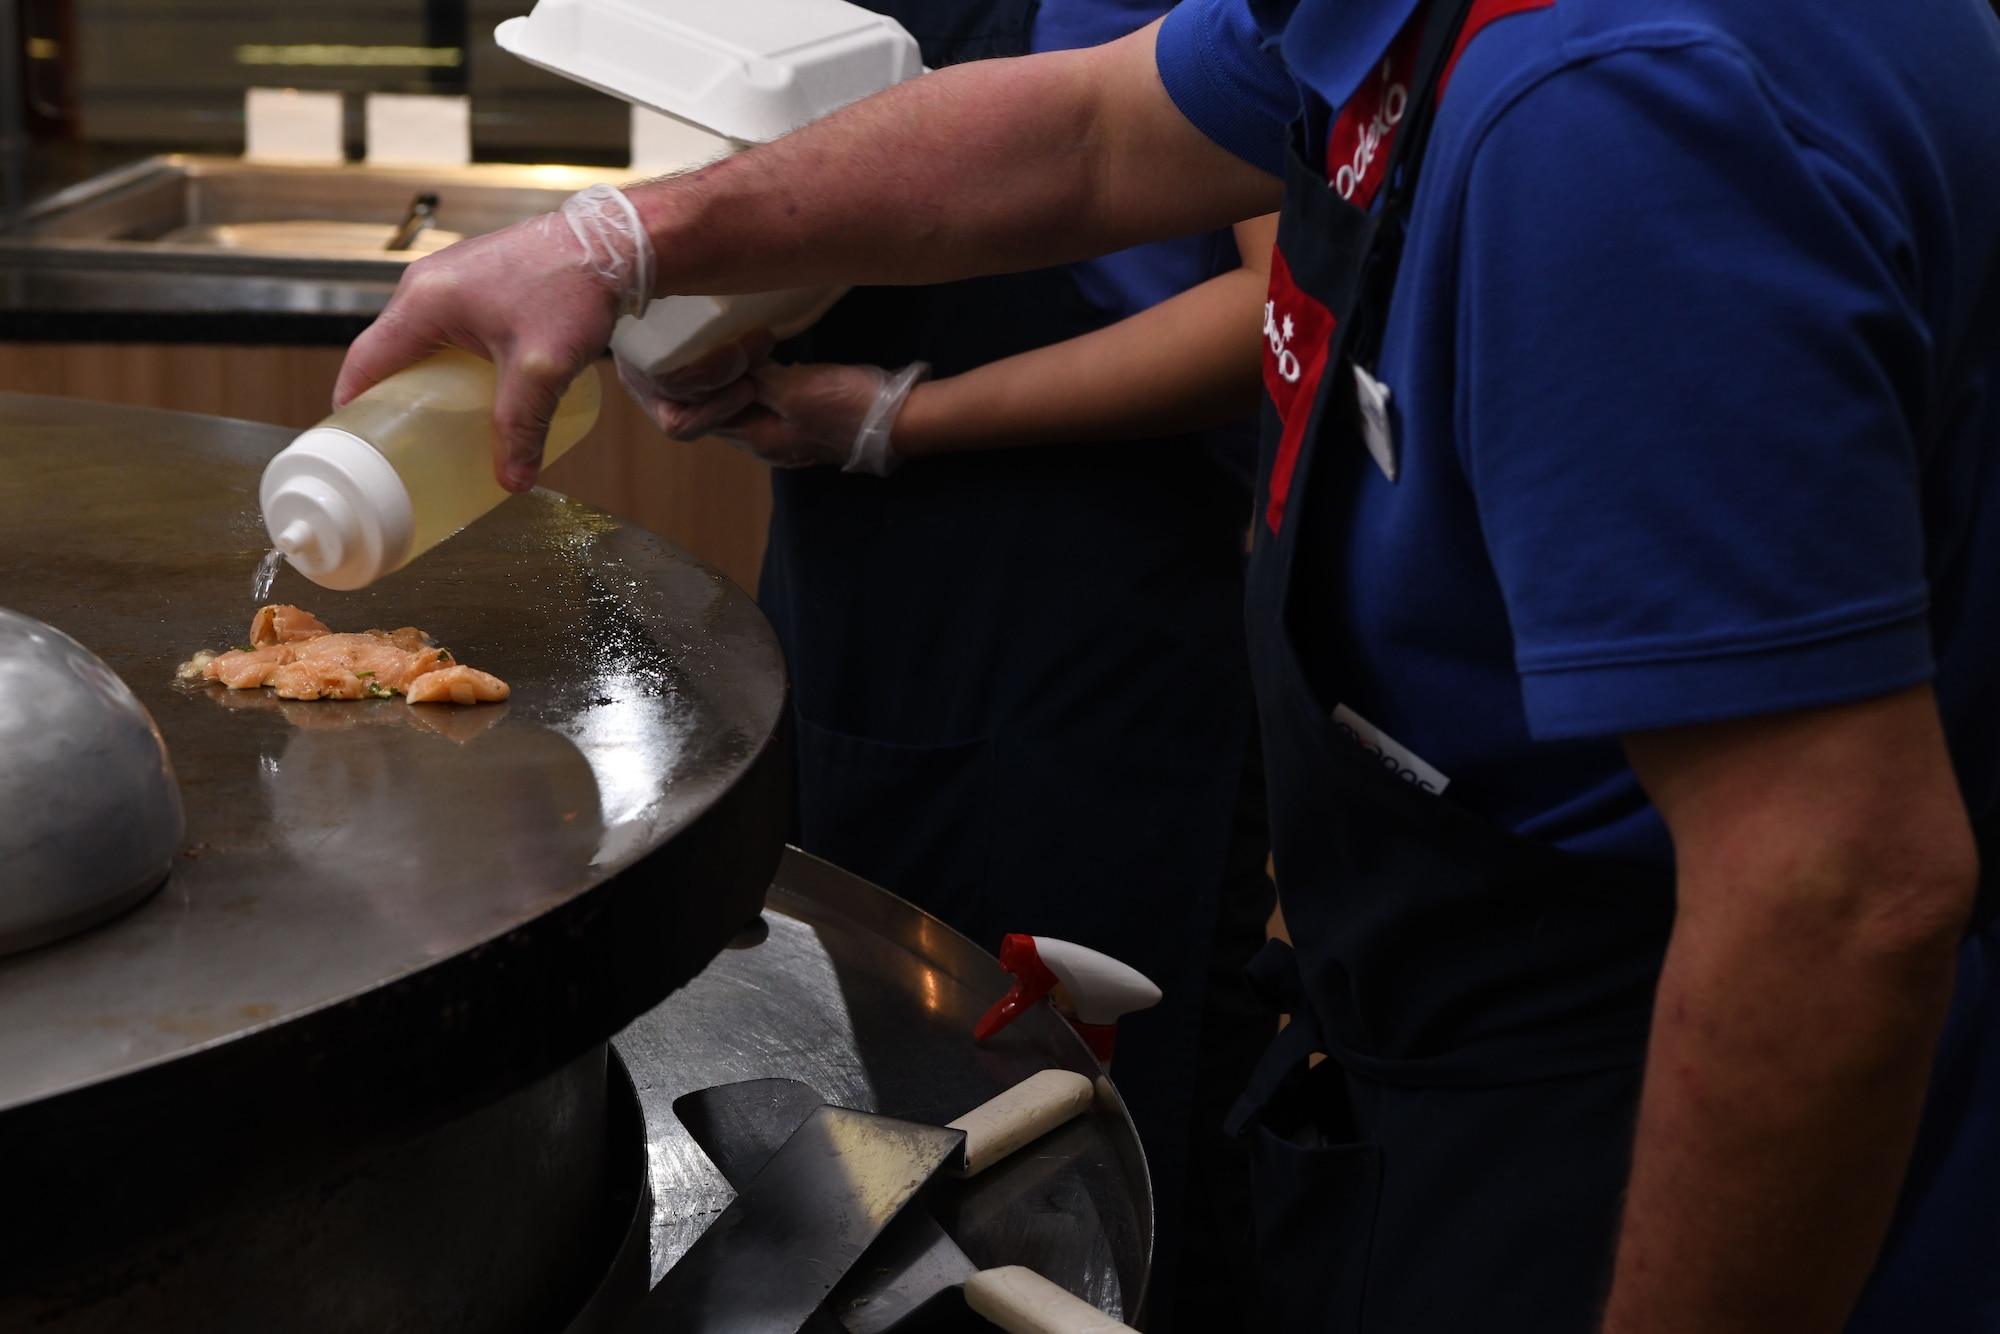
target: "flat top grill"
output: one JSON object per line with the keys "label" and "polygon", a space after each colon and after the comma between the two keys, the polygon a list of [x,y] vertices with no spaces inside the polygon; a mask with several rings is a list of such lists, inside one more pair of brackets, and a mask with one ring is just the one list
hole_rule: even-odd
{"label": "flat top grill", "polygon": [[[0,961],[0,1170],[30,1195],[88,1188],[71,1154],[132,1204],[178,1190],[175,1216],[300,1157],[323,1167],[522,1086],[615,1030],[694,973],[756,909],[781,845],[788,759],[775,740],[786,697],[780,652],[755,605],[719,574],[651,534],[545,491],[515,500],[371,590],[334,594],[281,570],[271,600],[299,603],[340,631],[414,624],[514,688],[509,703],[458,710],[386,700],[302,703],[174,682],[174,666],[197,649],[244,642],[252,571],[267,545],[254,494],[263,463],[291,433],[245,422],[0,394],[0,604],[50,622],[102,656],[148,706],[166,739],[187,804],[187,846],[165,888],[125,917],[66,941]],[[37,1209],[11,1209],[31,1257]],[[98,1135],[140,1139],[123,1165]]]}

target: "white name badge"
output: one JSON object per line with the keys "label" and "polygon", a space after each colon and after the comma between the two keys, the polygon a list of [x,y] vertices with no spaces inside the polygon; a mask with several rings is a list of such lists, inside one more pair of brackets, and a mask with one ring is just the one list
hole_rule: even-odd
{"label": "white name badge", "polygon": [[1389,419],[1390,389],[1362,366],[1356,363],[1353,368],[1357,389],[1357,398],[1366,447],[1384,476],[1393,483],[1398,479],[1399,462]]}
{"label": "white name badge", "polygon": [[1342,703],[1333,710],[1332,720],[1342,733],[1376,758],[1389,773],[1419,789],[1441,795],[1452,780]]}

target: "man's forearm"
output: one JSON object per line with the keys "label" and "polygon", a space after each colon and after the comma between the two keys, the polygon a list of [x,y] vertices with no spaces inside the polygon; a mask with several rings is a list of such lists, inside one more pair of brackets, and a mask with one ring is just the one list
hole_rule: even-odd
{"label": "man's forearm", "polygon": [[1632,1172],[1605,1327],[1608,1334],[1837,1334],[1871,1268],[1892,1211],[1922,1108],[1931,1056],[1951,995],[1955,946],[1977,877],[1976,857],[1927,690],[1827,711],[1833,730],[1815,730],[1812,714],[1753,726],[1720,740],[1720,765],[1661,741],[1629,743],[1638,770],[1675,832],[1681,904],[1657,999]]}
{"label": "man's forearm", "polygon": [[1069,261],[1152,239],[1201,231],[1270,210],[1277,203],[1278,182],[1207,141],[1171,104],[1153,66],[1153,27],[1103,48],[952,66],[889,90],[774,142],[686,175],[629,190],[655,244],[657,293],[721,293],[826,283],[928,283]]}
{"label": "man's forearm", "polygon": [[1838,1331],[1869,1272],[1892,1210],[1921,1109],[1931,1055],[1949,997],[1952,970],[1948,954],[1921,983],[1831,946],[1821,951],[1774,920],[1760,925],[1711,922],[1679,934],[1661,982],[1607,1334],[1782,1334]]}

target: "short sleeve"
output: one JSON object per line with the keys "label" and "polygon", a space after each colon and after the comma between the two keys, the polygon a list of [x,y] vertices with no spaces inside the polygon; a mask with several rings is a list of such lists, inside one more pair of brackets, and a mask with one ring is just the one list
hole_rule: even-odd
{"label": "short sleeve", "polygon": [[1707,41],[1609,54],[1549,75],[1500,112],[1473,153],[1463,201],[1458,431],[1464,465],[1507,606],[1530,727],[1539,738],[1595,736],[1829,704],[1885,693],[1927,680],[1932,671],[1919,462],[1913,429],[1930,372],[1926,336],[1873,197],[1843,165],[1857,156],[1794,131],[1739,51]]}
{"label": "short sleeve", "polygon": [[1156,61],[1160,77],[1173,103],[1198,129],[1224,149],[1275,175],[1283,175],[1286,129],[1298,114],[1299,94],[1271,38],[1263,31],[1244,0],[1183,0],[1168,13],[1157,38]]}

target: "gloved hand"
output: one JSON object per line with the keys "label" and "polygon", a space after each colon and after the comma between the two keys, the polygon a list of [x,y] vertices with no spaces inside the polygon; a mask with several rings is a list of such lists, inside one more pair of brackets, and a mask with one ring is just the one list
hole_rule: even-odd
{"label": "gloved hand", "polygon": [[775,339],[768,330],[759,329],[710,350],[698,359],[660,375],[649,376],[618,355],[614,359],[619,378],[629,394],[665,434],[677,440],[694,440],[755,403],[756,386],[748,377],[752,368],[766,363]]}
{"label": "gloved hand", "polygon": [[599,184],[574,195],[558,211],[452,245],[410,264],[384,312],[350,346],[335,388],[334,405],[343,406],[360,392],[446,346],[457,346],[491,360],[499,373],[493,415],[496,478],[512,492],[533,486],[554,407],[573,379],[605,349],[618,317],[642,314],[651,298],[654,253],[636,209],[620,190]]}
{"label": "gloved hand", "polygon": [[871,366],[824,364],[785,366],[769,362],[770,335],[763,331],[716,350],[665,377],[647,377],[620,360],[621,381],[664,432],[680,440],[707,434],[723,439],[773,467],[837,464],[847,471],[886,476],[899,462],[889,444],[894,423],[914,386],[928,375],[929,365],[919,362],[893,373]]}

